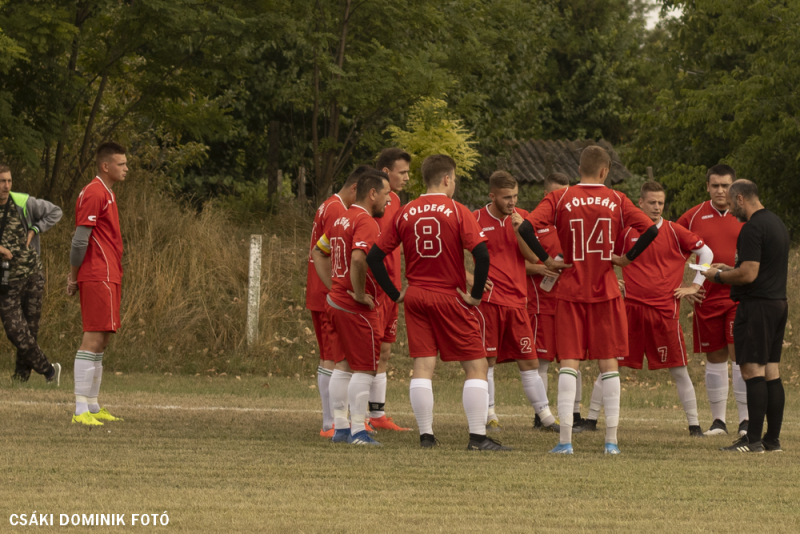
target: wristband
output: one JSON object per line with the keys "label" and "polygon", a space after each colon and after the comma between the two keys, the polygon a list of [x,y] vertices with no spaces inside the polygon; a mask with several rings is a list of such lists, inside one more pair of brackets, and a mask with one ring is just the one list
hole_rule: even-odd
{"label": "wristband", "polygon": [[721,271],[719,270],[715,273],[714,277],[714,281],[719,284],[723,284],[722,280],[721,279]]}

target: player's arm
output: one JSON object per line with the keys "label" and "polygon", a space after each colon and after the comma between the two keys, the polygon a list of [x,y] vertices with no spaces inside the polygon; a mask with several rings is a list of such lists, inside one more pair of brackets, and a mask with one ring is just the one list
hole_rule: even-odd
{"label": "player's arm", "polygon": [[367,260],[367,255],[362,249],[354,249],[351,254],[351,262],[350,277],[353,290],[347,293],[357,302],[367,306],[371,309],[374,309],[374,301],[372,296],[367,294],[365,290],[366,282],[366,276],[368,267]]}
{"label": "player's arm", "polygon": [[384,258],[388,255],[375,243],[372,247],[366,257],[366,261],[375,279],[389,298],[395,302],[401,303],[406,290],[399,291],[394,285],[389,275],[384,263]]}
{"label": "player's arm", "polygon": [[526,220],[518,227],[518,234],[533,253],[549,270],[554,271],[571,267],[571,265],[554,259],[544,249],[536,236],[534,229],[530,221]]}
{"label": "player's arm", "polygon": [[540,263],[534,263],[526,260],[525,264],[526,270],[526,275],[537,275],[545,277],[556,277],[559,273],[549,270],[544,264]]}
{"label": "player's arm", "polygon": [[[674,294],[676,298],[685,298],[692,303],[702,301],[702,286],[705,279],[702,273],[698,271],[690,287],[686,288],[676,288]],[[711,265],[714,256],[712,250],[704,243],[703,247],[690,251],[697,256],[697,262],[701,265]]]}
{"label": "player's arm", "polygon": [[60,207],[48,201],[29,197],[26,204],[30,207],[31,223],[27,238],[27,246],[29,246],[31,241],[35,235],[46,231],[53,227],[62,217],[63,213]]}
{"label": "player's arm", "polygon": [[625,267],[634,261],[655,239],[658,235],[659,230],[657,225],[652,225],[642,234],[634,245],[629,251],[622,256],[612,255],[612,263],[620,267]]}
{"label": "player's arm", "polygon": [[93,227],[89,226],[78,226],[73,236],[70,253],[70,274],[68,278],[67,293],[71,296],[77,293],[78,289],[77,279],[78,273],[85,257]]}
{"label": "player's arm", "polygon": [[330,255],[331,249],[329,240],[324,233],[312,250],[311,254],[315,269],[320,279],[329,291],[332,285],[332,271]]}
{"label": "player's arm", "polygon": [[475,265],[474,270],[472,288],[470,294],[463,293],[459,287],[457,291],[467,304],[474,306],[479,305],[487,282],[490,265],[490,256],[485,242],[479,242],[471,251]]}

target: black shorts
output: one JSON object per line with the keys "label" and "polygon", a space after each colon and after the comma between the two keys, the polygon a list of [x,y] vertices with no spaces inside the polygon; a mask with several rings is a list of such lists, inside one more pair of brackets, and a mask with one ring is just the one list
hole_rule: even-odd
{"label": "black shorts", "polygon": [[741,365],[747,363],[763,365],[780,362],[785,329],[788,316],[788,304],[786,300],[758,300],[744,300],[739,303],[733,326],[735,351],[737,364]]}

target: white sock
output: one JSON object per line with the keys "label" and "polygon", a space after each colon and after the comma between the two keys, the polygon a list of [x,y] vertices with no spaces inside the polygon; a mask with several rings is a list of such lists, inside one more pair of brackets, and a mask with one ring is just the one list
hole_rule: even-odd
{"label": "white sock", "polygon": [[97,353],[95,356],[95,367],[89,396],[87,398],[87,403],[89,411],[93,413],[97,413],[101,410],[97,399],[102,379],[103,368],[102,361],[104,353]]}
{"label": "white sock", "polygon": [[733,361],[731,366],[732,384],[739,414],[739,422],[748,420],[747,393],[745,382],[742,376],[740,366]]}
{"label": "white sock", "polygon": [[582,375],[580,370],[578,368],[577,372],[576,385],[576,396],[573,411],[573,413],[580,413],[580,407],[582,399]]}
{"label": "white sock", "polygon": [[348,385],[348,397],[350,408],[351,435],[355,435],[359,432],[366,430],[365,425],[365,420],[367,413],[371,386],[373,381],[373,376],[366,373],[354,373]]}
{"label": "white sock", "polygon": [[486,422],[493,420],[499,420],[495,412],[495,395],[494,372],[495,367],[492,366],[488,368],[487,378],[488,388],[488,410]]}
{"label": "white sock", "polygon": [[603,387],[601,375],[598,375],[593,387],[590,403],[589,412],[587,418],[596,421],[599,419],[600,409],[602,408],[603,398]]}
{"label": "white sock", "polygon": [[420,435],[425,434],[429,434],[433,435],[432,427],[434,399],[432,388],[432,381],[429,379],[411,379],[409,388],[409,397],[411,404],[418,426]]}
{"label": "white sock", "polygon": [[331,375],[329,386],[330,407],[331,407],[334,419],[334,427],[338,430],[347,429],[349,424],[348,415],[348,386],[353,374],[342,370],[334,369]]}
{"label": "white sock", "polygon": [[479,379],[470,379],[465,381],[463,391],[462,399],[469,427],[469,434],[485,435],[486,431],[485,423],[487,420],[487,415],[489,399],[489,386],[487,382]]}
{"label": "white sock", "polygon": [[572,408],[573,410],[575,400],[577,371],[566,367],[562,367],[559,372],[558,393],[558,411],[560,419],[560,443],[563,444],[571,443],[572,439],[573,415]]}
{"label": "white sock", "polygon": [[699,425],[697,405],[695,391],[686,366],[670,368],[670,372],[676,384],[679,397],[687,417],[689,426],[695,426]]}
{"label": "white sock", "polygon": [[334,423],[331,409],[329,388],[332,372],[333,371],[318,365],[317,374],[318,386],[322,407],[322,414],[323,418],[322,429],[326,431],[330,430]]}
{"label": "white sock", "polygon": [[548,427],[552,425],[555,421],[555,417],[551,414],[547,397],[541,378],[536,370],[531,370],[527,371],[520,371],[521,381],[525,394],[534,409],[535,413],[539,416],[543,426]]}
{"label": "white sock", "polygon": [[373,380],[369,397],[370,411],[369,416],[372,418],[379,418],[384,416],[385,414],[384,408],[385,404],[387,384],[387,375],[385,372],[376,374]]}
{"label": "white sock", "polygon": [[617,444],[617,429],[619,425],[620,405],[620,397],[621,389],[619,371],[602,373],[603,404],[605,411],[606,434],[605,443]]}
{"label": "white sock", "polygon": [[75,358],[74,367],[74,376],[76,404],[75,415],[79,415],[85,412],[89,411],[88,403],[88,399],[91,395],[92,385],[94,378],[96,354],[88,351],[78,351]]}
{"label": "white sock", "polygon": [[726,406],[729,388],[728,375],[728,366],[727,362],[717,363],[706,362],[705,382],[713,419],[716,420],[726,421]]}
{"label": "white sock", "polygon": [[548,397],[549,399],[548,386],[548,372],[550,361],[541,359],[540,358],[539,363],[538,373],[542,381],[545,392],[548,393]]}

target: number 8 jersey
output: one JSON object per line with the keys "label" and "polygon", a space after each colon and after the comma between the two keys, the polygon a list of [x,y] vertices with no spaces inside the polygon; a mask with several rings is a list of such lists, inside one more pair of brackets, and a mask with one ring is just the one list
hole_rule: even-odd
{"label": "number 8 jersey", "polygon": [[536,229],[552,224],[556,227],[566,264],[573,264],[572,268],[564,270],[559,280],[559,298],[567,301],[592,303],[610,300],[621,296],[613,266],[611,262],[615,242],[619,239],[625,227],[631,226],[641,234],[655,224],[623,194],[599,184],[580,184],[549,193],[527,218]]}
{"label": "number 8 jersey", "polygon": [[454,294],[457,286],[466,292],[466,282],[463,249],[471,251],[480,243],[486,241],[480,226],[468,208],[442,194],[424,194],[401,209],[394,222],[378,240],[378,247],[388,255],[402,243],[406,264],[406,275],[409,285],[445,294]]}

